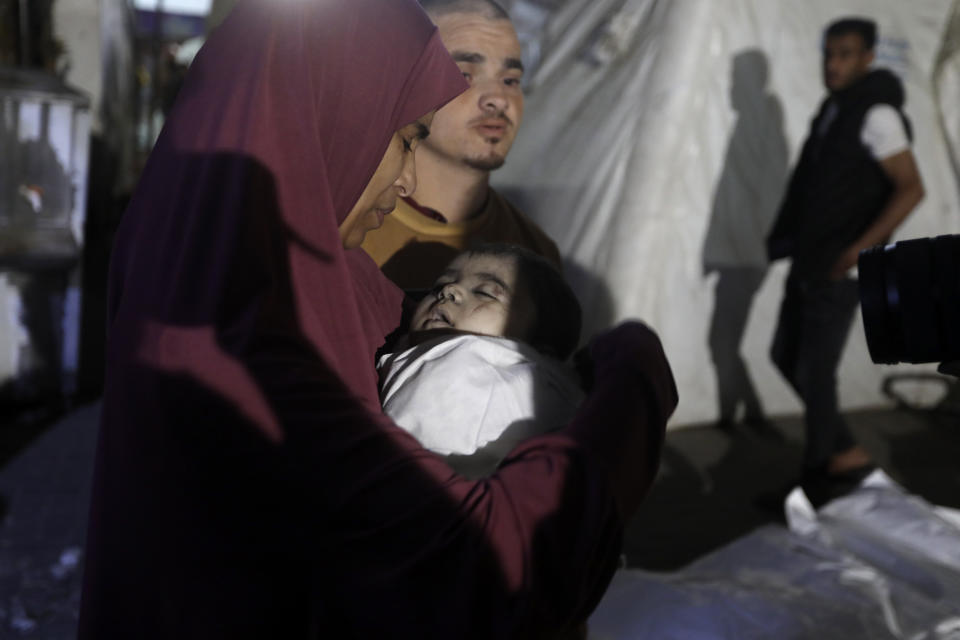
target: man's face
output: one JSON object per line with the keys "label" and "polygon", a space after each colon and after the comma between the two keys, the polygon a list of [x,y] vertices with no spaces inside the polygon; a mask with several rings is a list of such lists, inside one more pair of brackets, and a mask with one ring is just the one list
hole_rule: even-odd
{"label": "man's face", "polygon": [[485,171],[493,170],[502,166],[515,138],[523,113],[521,48],[512,24],[507,19],[490,19],[479,13],[452,13],[438,17],[436,21],[442,41],[457,63],[470,85],[469,89],[438,111],[431,130],[432,134],[424,144],[424,152],[434,154],[445,161]]}
{"label": "man's face", "polygon": [[874,58],[874,51],[866,48],[863,38],[855,33],[827,37],[825,41],[823,55],[823,64],[824,84],[829,91],[834,92],[844,89],[866,74]]}
{"label": "man's face", "polygon": [[524,339],[532,326],[534,310],[532,302],[518,283],[517,262],[513,256],[507,256],[464,253],[457,257],[438,279],[432,292],[421,301],[414,314],[410,330],[453,329],[495,336]]}

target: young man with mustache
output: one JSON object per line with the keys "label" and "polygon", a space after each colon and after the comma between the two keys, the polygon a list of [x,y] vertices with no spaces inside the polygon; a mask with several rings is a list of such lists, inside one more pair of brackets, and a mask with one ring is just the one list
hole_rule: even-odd
{"label": "young man with mustache", "polygon": [[380,229],[368,234],[363,246],[390,279],[406,290],[428,289],[447,265],[462,249],[484,242],[501,242],[524,246],[560,266],[560,257],[555,243],[537,226],[488,185],[490,172],[502,166],[513,143],[523,114],[521,45],[507,13],[492,0],[421,0],[421,4],[436,24],[443,42],[470,84],[470,89],[436,112],[430,135],[421,145],[416,156],[418,187],[413,197],[402,199]]}

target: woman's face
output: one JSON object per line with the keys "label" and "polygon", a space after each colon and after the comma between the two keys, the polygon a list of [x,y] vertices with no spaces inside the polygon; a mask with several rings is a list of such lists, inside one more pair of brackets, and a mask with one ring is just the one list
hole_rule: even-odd
{"label": "woman's face", "polygon": [[345,249],[354,249],[361,245],[367,232],[378,228],[382,225],[384,217],[393,211],[398,197],[412,195],[416,188],[416,175],[414,161],[414,153],[420,141],[427,137],[435,111],[432,111],[395,132],[379,165],[356,203],[339,227],[342,244]]}

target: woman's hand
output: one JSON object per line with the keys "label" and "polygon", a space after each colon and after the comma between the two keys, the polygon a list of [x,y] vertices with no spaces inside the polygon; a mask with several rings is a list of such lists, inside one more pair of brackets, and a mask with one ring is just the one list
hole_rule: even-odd
{"label": "woman's hand", "polygon": [[640,321],[632,320],[600,333],[591,339],[590,343],[576,352],[573,357],[573,365],[580,378],[581,385],[587,393],[591,391],[602,371],[621,366],[629,367],[641,364],[646,357],[665,362],[665,356],[658,336],[646,325]]}
{"label": "woman's hand", "polygon": [[599,456],[610,475],[614,494],[622,515],[626,519],[633,513],[652,482],[657,470],[667,420],[676,408],[678,397],[673,375],[659,339],[649,327],[638,321],[628,321],[595,337],[588,346],[577,355],[576,362],[590,392],[572,429],[593,454]]}

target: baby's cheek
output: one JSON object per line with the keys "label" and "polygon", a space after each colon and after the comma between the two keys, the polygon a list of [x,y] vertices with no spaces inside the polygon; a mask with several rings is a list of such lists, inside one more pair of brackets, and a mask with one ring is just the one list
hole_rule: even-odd
{"label": "baby's cheek", "polygon": [[417,327],[423,320],[430,307],[430,302],[425,299],[416,307],[411,320],[411,327]]}
{"label": "baby's cheek", "polygon": [[497,318],[498,330],[498,335],[505,336],[508,330],[510,323],[509,310],[502,308],[497,310],[495,317]]}

